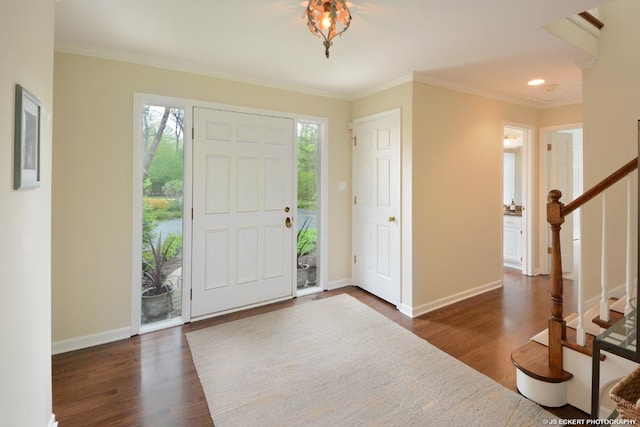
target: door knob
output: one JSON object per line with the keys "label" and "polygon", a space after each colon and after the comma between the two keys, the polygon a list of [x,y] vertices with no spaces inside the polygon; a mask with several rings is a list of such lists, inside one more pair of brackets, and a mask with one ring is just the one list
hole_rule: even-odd
{"label": "door knob", "polygon": [[286,228],[291,228],[292,224],[291,220],[288,216],[285,220],[285,224]]}
{"label": "door knob", "polygon": [[396,220],[395,216],[391,216],[388,218],[388,222],[395,222]]}

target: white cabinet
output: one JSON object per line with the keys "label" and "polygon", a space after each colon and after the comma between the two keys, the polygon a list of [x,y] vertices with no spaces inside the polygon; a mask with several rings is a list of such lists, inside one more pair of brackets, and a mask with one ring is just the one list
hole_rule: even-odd
{"label": "white cabinet", "polygon": [[504,215],[503,248],[503,261],[505,266],[520,269],[522,268],[522,217],[509,215]]}

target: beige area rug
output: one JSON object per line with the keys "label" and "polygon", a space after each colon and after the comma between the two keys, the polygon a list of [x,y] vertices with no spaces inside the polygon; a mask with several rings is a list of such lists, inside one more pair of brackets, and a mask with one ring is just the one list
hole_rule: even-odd
{"label": "beige area rug", "polygon": [[215,425],[219,426],[542,426],[544,421],[555,417],[532,402],[506,388],[455,359],[348,295],[340,295],[188,333],[187,338]]}

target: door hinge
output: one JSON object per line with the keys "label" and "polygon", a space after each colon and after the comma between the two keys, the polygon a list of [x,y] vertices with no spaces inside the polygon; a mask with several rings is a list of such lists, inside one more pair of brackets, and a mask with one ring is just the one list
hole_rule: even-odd
{"label": "door hinge", "polygon": [[192,300],[192,297],[193,291],[194,290],[190,289],[190,300]]}
{"label": "door hinge", "polygon": [[192,127],[192,141],[194,138],[194,127]]}
{"label": "door hinge", "polygon": [[523,233],[523,231],[521,229],[520,232],[521,236]]}
{"label": "door hinge", "polygon": [[550,254],[552,253],[552,248],[550,247],[547,248],[547,253]]}
{"label": "door hinge", "polygon": [[552,151],[552,144],[547,144],[547,151]]}
{"label": "door hinge", "polygon": [[191,208],[191,218],[193,221],[194,217],[194,210],[195,209]]}
{"label": "door hinge", "polygon": [[357,146],[357,138],[355,137],[352,138],[354,146]]}
{"label": "door hinge", "polygon": [[354,205],[358,204],[357,203],[357,198],[358,197],[354,196]]}
{"label": "door hinge", "polygon": [[357,261],[357,257],[355,254],[353,257],[353,263],[355,264]]}

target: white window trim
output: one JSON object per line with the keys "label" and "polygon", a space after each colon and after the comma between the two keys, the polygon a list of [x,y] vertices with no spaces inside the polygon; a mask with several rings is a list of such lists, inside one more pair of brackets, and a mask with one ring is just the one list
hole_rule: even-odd
{"label": "white window trim", "polygon": [[[320,227],[320,233],[318,243],[319,253],[317,262],[319,266],[317,281],[317,286],[312,291],[304,290],[296,290],[296,295],[300,296],[321,291],[328,289],[328,242],[329,240],[327,227],[328,227],[328,149],[328,119],[319,117],[303,116],[302,115],[295,118],[295,125],[296,129],[299,122],[312,123],[320,125],[319,149],[318,147],[320,164],[319,173],[319,183],[320,189],[319,193],[318,214],[317,222]],[[297,201],[297,178],[295,182],[294,192]],[[297,173],[298,167],[296,154],[294,167]],[[297,203],[296,204],[296,227],[297,225]]]}
{"label": "white window trim", "polygon": [[[191,164],[192,160],[191,149],[191,132],[187,131],[192,127],[192,101],[183,99],[146,94],[135,93],[133,113],[134,126],[133,145],[132,149],[133,153],[132,222],[132,281],[131,285],[132,295],[132,307],[131,334],[134,335],[181,324],[190,320],[190,304],[189,300],[191,279],[191,233],[185,230],[191,230],[191,196]],[[141,325],[141,298],[140,285],[142,258],[142,222],[143,184],[142,180],[143,144],[142,116],[144,109],[144,105],[150,105],[182,108],[184,112],[183,154],[184,158],[183,197],[183,237],[182,304],[181,317],[164,322],[159,322],[146,326]]]}

